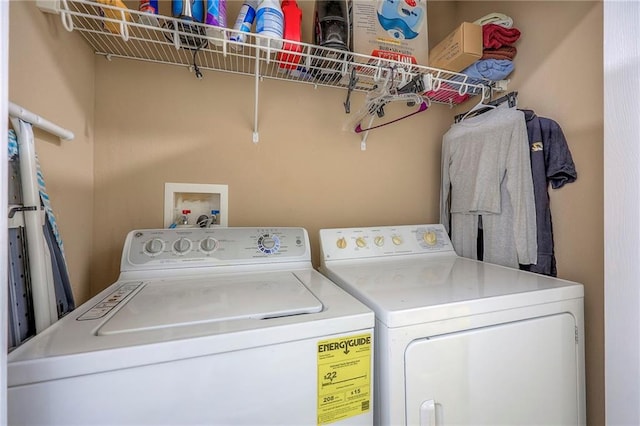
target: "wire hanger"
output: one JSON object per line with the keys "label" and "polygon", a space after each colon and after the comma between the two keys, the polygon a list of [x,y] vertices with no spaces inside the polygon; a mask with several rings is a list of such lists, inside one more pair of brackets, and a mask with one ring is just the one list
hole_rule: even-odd
{"label": "wire hanger", "polygon": [[[430,103],[428,99],[419,97],[423,101],[419,102],[419,106],[417,110],[405,115],[379,125],[371,126],[363,129],[361,123],[358,123],[354,129],[355,133],[360,133],[364,132],[378,128],[394,123],[412,116],[424,111],[428,109]],[[413,99],[409,102],[417,104],[416,99]],[[404,99],[394,99],[388,102],[402,100]],[[370,125],[372,121],[371,119],[369,125]]]}
{"label": "wire hanger", "polygon": [[497,106],[504,103],[505,102],[507,102],[509,108],[513,108],[517,106],[517,99],[518,93],[517,91],[513,91],[503,96],[487,103]]}
{"label": "wire hanger", "polygon": [[346,100],[343,105],[344,105],[345,109],[345,113],[350,113],[350,98],[353,91],[356,87],[357,81],[358,83],[358,78],[356,74],[356,69],[355,67],[351,69],[350,79],[349,77],[349,79],[347,95]]}
{"label": "wire hanger", "polygon": [[[395,87],[395,81],[394,74],[396,70],[391,69],[380,84],[367,94],[367,98],[364,105],[357,113],[355,119],[351,121],[352,125],[355,124],[354,133],[362,133],[394,123],[424,111],[428,109],[430,105],[430,100],[422,95],[427,89],[424,82],[425,76],[418,74],[400,87]],[[403,102],[410,106],[418,105],[418,109],[407,114],[384,123],[373,126],[371,126],[375,117],[382,118],[385,114],[384,107],[390,103],[399,101]],[[369,124],[363,129],[362,121],[369,116]],[[402,79],[403,82],[407,80]]]}
{"label": "wire hanger", "polygon": [[455,123],[462,121],[469,116],[485,112],[489,109],[494,109],[497,107],[488,103],[484,102],[490,100],[491,96],[491,88],[487,86],[482,86],[482,92],[480,101],[466,113],[459,115],[455,117]]}
{"label": "wire hanger", "polygon": [[[469,111],[465,113],[459,114],[455,116],[454,122],[457,123],[470,116],[479,115],[504,103],[507,102],[509,108],[513,108],[517,106],[517,99],[518,93],[517,91],[513,91],[499,98],[483,103],[484,97],[484,91],[483,94],[483,100],[477,105]],[[478,108],[474,110],[477,106]]]}

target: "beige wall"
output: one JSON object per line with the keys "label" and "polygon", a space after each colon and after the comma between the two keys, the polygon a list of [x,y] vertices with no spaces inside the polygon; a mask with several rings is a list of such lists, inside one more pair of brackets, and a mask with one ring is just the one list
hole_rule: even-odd
{"label": "beige wall", "polygon": [[41,13],[32,1],[11,1],[10,9],[9,100],[75,133],[75,140],[62,142],[55,137],[36,129],[36,149],[63,241],[74,295],[79,303],[91,296],[89,284],[90,279],[93,221],[93,175],[94,171],[93,132],[93,114],[95,98],[95,73],[94,56],[87,44],[76,34],[68,33],[61,25],[58,17]]}
{"label": "beige wall", "polygon": [[126,232],[137,227],[162,227],[164,182],[229,184],[229,226],[264,226],[293,225],[306,227],[312,239],[314,259],[318,264],[317,232],[322,227],[404,224],[438,221],[439,141],[450,121],[448,108],[439,108],[393,126],[370,132],[366,151],[361,151],[359,135],[342,130],[346,117],[342,104],[346,96],[342,91],[266,80],[260,84],[259,144],[252,144],[253,114],[253,79],[208,71],[200,82],[192,74],[181,68],[114,60],[97,62],[95,195],[96,201],[95,221],[104,225],[96,227],[95,240],[100,241],[98,257],[109,261],[97,265],[93,293],[109,284],[117,275],[120,251]]}
{"label": "beige wall", "polygon": [[[251,143],[253,120],[253,78],[205,71],[201,82],[184,68],[101,58],[87,55],[85,45],[48,20],[30,3],[11,3],[11,99],[75,130],[78,139],[64,146],[47,141],[38,145],[67,248],[77,298],[82,302],[117,278],[121,246],[128,230],[163,226],[163,191],[165,182],[215,183],[229,185],[229,226],[292,225],[307,227],[311,236],[314,265],[318,264],[317,231],[324,227],[422,223],[438,221],[438,201],[440,142],[456,111],[439,105],[416,117],[370,133],[366,151],[360,151],[359,136],[341,129],[347,117],[342,106],[344,91],[273,81],[260,82],[259,144]],[[580,175],[577,181],[551,194],[559,276],[585,284],[588,409],[589,424],[604,425],[603,347],[603,208],[602,5],[597,2],[471,2],[433,2],[429,5],[431,45],[458,23],[495,11],[509,14],[523,33],[510,88],[519,92],[519,106],[557,120],[564,130]],[[355,110],[361,95],[353,99]],[[91,280],[86,274],[91,264]],[[95,127],[92,118],[95,101]]]}

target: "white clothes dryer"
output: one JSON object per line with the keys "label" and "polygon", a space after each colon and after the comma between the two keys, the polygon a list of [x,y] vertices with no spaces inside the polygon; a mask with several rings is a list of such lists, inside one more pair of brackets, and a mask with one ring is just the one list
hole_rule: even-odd
{"label": "white clothes dryer", "polygon": [[581,284],[468,259],[457,256],[442,224],[320,230],[321,271],[376,312],[375,349],[374,423],[378,425],[585,425],[585,397],[583,288]]}
{"label": "white clothes dryer", "polygon": [[372,425],[373,311],[320,274],[311,265],[308,233],[302,228],[179,228],[131,231],[125,241],[118,281],[8,355],[8,422],[12,425],[268,425]]}

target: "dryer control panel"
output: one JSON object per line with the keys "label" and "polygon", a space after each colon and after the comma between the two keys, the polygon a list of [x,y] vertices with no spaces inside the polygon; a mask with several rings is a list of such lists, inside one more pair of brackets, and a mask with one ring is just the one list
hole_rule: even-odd
{"label": "dryer control panel", "polygon": [[320,230],[321,257],[323,260],[358,259],[374,257],[434,253],[447,253],[456,254],[443,225],[439,224],[431,224],[429,225],[413,225],[391,226],[359,228],[327,229]]}
{"label": "dryer control panel", "polygon": [[121,271],[154,268],[163,269],[177,267],[226,266],[242,264],[257,264],[299,261],[310,261],[310,253],[308,235],[304,228],[259,228],[237,227],[217,228],[183,228],[134,230],[129,233],[125,242],[121,265]]}

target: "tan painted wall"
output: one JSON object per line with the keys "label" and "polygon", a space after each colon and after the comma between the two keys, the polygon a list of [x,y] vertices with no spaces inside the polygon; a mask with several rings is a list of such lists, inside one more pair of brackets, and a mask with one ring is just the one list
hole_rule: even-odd
{"label": "tan painted wall", "polygon": [[[342,130],[344,91],[271,81],[260,82],[260,143],[251,143],[253,116],[253,78],[208,72],[201,82],[183,68],[118,60],[92,59],[81,42],[44,18],[32,3],[11,4],[12,39],[10,92],[13,100],[75,130],[79,138],[67,146],[39,142],[38,146],[66,244],[76,296],[81,302],[115,280],[124,236],[130,229],[162,226],[164,182],[220,183],[229,185],[229,225],[300,225],[311,232],[314,264],[318,264],[317,230],[323,227],[405,224],[437,221],[440,142],[456,111],[437,105],[424,114],[370,134],[367,151],[361,151],[358,136]],[[559,121],[565,132],[579,173],[578,181],[551,193],[559,275],[586,284],[588,417],[590,425],[604,424],[603,348],[602,103],[602,6],[596,2],[472,2],[430,3],[430,32],[432,45],[461,20],[472,20],[494,10],[510,14],[523,33],[510,88],[519,91],[519,105]],[[95,128],[92,120],[95,100]],[[91,264],[91,280],[86,274]]]}
{"label": "tan painted wall", "polygon": [[93,113],[95,98],[95,75],[94,56],[87,44],[76,34],[68,33],[61,25],[58,17],[41,13],[32,1],[16,1],[10,3],[10,32],[9,93],[11,101],[75,133],[75,140],[62,143],[58,138],[36,129],[36,149],[64,244],[66,257],[74,294],[79,303],[91,297],[89,285],[92,249],[94,174],[93,129]]}
{"label": "tan painted wall", "polygon": [[208,72],[201,82],[183,68],[115,61],[97,63],[96,150],[95,187],[96,207],[95,221],[104,225],[96,228],[95,240],[104,243],[95,249],[109,261],[98,266],[93,293],[116,278],[121,246],[127,231],[137,227],[161,227],[163,223],[163,191],[165,182],[229,184],[229,226],[266,226],[291,225],[307,227],[312,240],[314,259],[318,263],[317,233],[321,227],[402,224],[438,221],[438,196],[439,175],[439,140],[450,121],[448,108],[439,108],[399,124],[370,133],[366,151],[361,151],[359,136],[341,129],[346,117],[342,104],[346,96],[342,91],[266,80],[260,84],[259,144],[252,144],[253,108],[253,80],[247,77]]}

